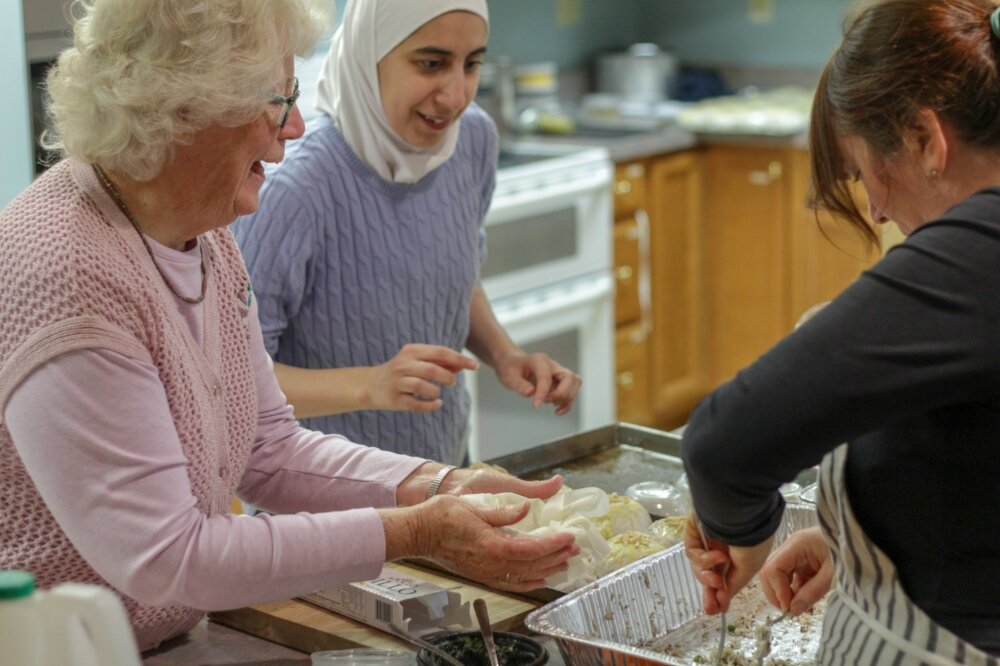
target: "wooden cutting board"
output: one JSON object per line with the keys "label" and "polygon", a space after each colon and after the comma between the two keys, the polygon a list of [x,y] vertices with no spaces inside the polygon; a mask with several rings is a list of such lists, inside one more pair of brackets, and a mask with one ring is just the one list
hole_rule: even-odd
{"label": "wooden cutting board", "polygon": [[[291,599],[228,611],[210,613],[209,618],[216,622],[307,653],[324,650],[335,650],[364,647],[373,648],[414,650],[413,646],[379,630],[298,599]],[[538,606],[539,602],[504,593],[411,564],[389,563],[388,566],[408,575],[421,578],[441,587],[460,592],[463,601],[471,604],[474,599],[482,597],[486,602],[494,630],[524,632],[523,618]]]}

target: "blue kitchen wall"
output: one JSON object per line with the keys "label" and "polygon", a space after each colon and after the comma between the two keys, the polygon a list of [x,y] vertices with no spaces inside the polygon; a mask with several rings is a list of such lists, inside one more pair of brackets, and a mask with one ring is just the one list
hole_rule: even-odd
{"label": "blue kitchen wall", "polygon": [[821,69],[839,42],[842,35],[842,20],[852,0],[774,0],[774,21],[765,25],[749,22],[747,12],[748,0],[639,0],[646,39],[675,50],[684,62],[736,66]]}
{"label": "blue kitchen wall", "polygon": [[[579,21],[568,25],[559,25],[557,19],[560,0],[488,0],[491,23],[489,50],[490,57],[508,56],[520,63],[554,61],[561,67],[587,66],[597,51],[622,48],[641,39],[643,17],[638,10],[641,0],[568,0],[580,4]],[[342,17],[346,0],[336,0],[338,23]]]}
{"label": "blue kitchen wall", "polygon": [[557,22],[559,0],[490,0],[489,5],[491,24],[489,51],[491,57],[506,55],[521,63],[555,61],[561,69],[588,66],[595,53],[606,50],[616,50],[642,39],[644,15],[639,10],[641,0],[577,0],[580,5],[579,22],[561,26]]}
{"label": "blue kitchen wall", "polygon": [[24,41],[22,7],[21,2],[1,2],[0,7],[0,62],[5,63],[0,69],[0,90],[4,91],[4,103],[0,105],[0,130],[2,134],[0,156],[0,208],[4,207],[31,182],[33,174],[32,137],[31,131],[28,74]]}
{"label": "blue kitchen wall", "polygon": [[492,29],[490,55],[510,55],[520,62],[554,60],[562,67],[586,66],[597,52],[621,47],[639,41],[651,41],[675,50],[683,61],[704,64],[820,69],[840,40],[842,19],[852,0],[775,0],[774,22],[762,25],[751,23],[747,17],[747,0],[578,0],[582,8],[578,25],[560,26],[556,21],[558,0],[490,0]]}
{"label": "blue kitchen wall", "polygon": [[[488,0],[491,19],[490,56],[510,55],[519,63],[554,61],[562,68],[587,67],[597,52],[622,48],[637,41],[651,41],[675,50],[684,62],[706,64],[820,69],[840,40],[843,16],[853,0],[775,0],[774,22],[764,25],[751,23],[747,17],[748,0]],[[579,3],[579,21],[561,26],[557,21],[560,5]],[[336,0],[339,17],[346,0]]]}

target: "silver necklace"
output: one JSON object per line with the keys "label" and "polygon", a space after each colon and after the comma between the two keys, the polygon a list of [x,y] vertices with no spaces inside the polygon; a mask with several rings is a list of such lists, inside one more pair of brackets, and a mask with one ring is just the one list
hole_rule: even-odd
{"label": "silver necklace", "polygon": [[199,304],[204,300],[207,286],[207,274],[204,247],[201,250],[201,288],[199,297],[192,298],[181,295],[160,267],[156,260],[150,244],[133,217],[121,196],[101,167],[94,164],[93,169],[103,187],[140,237],[153,264],[162,279],[168,288],[176,297],[189,304]]}

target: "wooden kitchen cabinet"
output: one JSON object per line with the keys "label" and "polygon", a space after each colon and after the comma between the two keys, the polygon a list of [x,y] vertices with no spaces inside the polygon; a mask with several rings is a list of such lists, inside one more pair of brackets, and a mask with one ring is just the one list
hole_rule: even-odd
{"label": "wooden kitchen cabinet", "polygon": [[[619,420],[668,430],[683,424],[698,401],[789,333],[802,313],[814,304],[830,300],[880,257],[880,252],[851,229],[807,208],[809,177],[808,155],[804,148],[714,145],[618,165],[613,189],[615,205],[616,344],[616,387]],[[866,210],[862,189],[859,204]]]}
{"label": "wooden kitchen cabinet", "polygon": [[616,326],[637,322],[642,316],[641,280],[644,276],[643,271],[648,269],[643,263],[643,256],[646,243],[644,237],[645,230],[637,217],[633,216],[616,221],[614,228],[614,271],[616,287],[615,310]]}
{"label": "wooden kitchen cabinet", "polygon": [[787,150],[713,146],[706,151],[706,215],[705,219],[709,344],[711,384],[715,386],[755,359],[788,331],[791,315],[787,262],[791,194],[787,174],[789,167]]}
{"label": "wooden kitchen cabinet", "polygon": [[617,165],[613,184],[614,230],[615,319],[616,323],[616,378],[617,420],[649,426],[655,425],[650,403],[649,368],[649,338],[652,327],[652,320],[650,300],[649,225],[646,182],[647,170],[644,160]]}
{"label": "wooden kitchen cabinet", "polygon": [[[804,150],[791,151],[792,169],[790,176],[791,211],[789,268],[791,313],[791,323],[793,327],[802,313],[815,304],[832,300],[867,268],[874,264],[881,256],[880,248],[872,245],[853,228],[824,213],[817,214],[806,206],[810,173],[809,154]],[[867,215],[867,199],[862,185],[854,187],[860,211]]]}
{"label": "wooden kitchen cabinet", "polygon": [[801,314],[812,305],[832,299],[881,255],[876,248],[869,248],[859,234],[821,214],[818,225],[815,213],[806,207],[809,173],[808,154],[802,149],[735,146],[712,146],[706,150],[706,261],[708,284],[708,309],[710,386],[726,381],[790,332]]}
{"label": "wooden kitchen cabinet", "polygon": [[650,338],[650,381],[651,407],[658,427],[671,429],[684,424],[691,409],[707,393],[709,376],[706,338],[708,331],[706,303],[707,290],[705,256],[706,239],[702,158],[701,151],[692,150],[651,160],[649,168],[650,259],[652,292],[652,332]]}
{"label": "wooden kitchen cabinet", "polygon": [[616,332],[616,399],[618,420],[635,424],[655,426],[655,420],[650,409],[650,396],[648,352],[648,333],[642,328],[642,323],[638,321],[624,326],[619,326]]}
{"label": "wooden kitchen cabinet", "polygon": [[615,250],[617,349],[616,384],[619,420],[662,428],[683,425],[691,408],[707,390],[705,295],[701,164],[700,151],[693,150],[618,165],[613,187],[615,207]]}

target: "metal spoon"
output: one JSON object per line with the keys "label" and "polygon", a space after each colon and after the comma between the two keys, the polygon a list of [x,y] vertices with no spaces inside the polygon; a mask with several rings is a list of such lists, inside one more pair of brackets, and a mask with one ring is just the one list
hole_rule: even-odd
{"label": "metal spoon", "polygon": [[[714,664],[717,666],[721,665],[724,652],[727,627],[725,611],[720,614],[720,634],[719,643]],[[699,534],[702,544],[704,550],[708,550],[707,540],[705,536],[703,528],[700,521],[697,521]],[[723,583],[725,586],[725,577],[728,571],[728,561],[722,571]]]}
{"label": "metal spoon", "polygon": [[474,600],[473,605],[476,615],[483,637],[489,659],[490,666],[500,666],[497,653],[486,603],[481,597]]}

